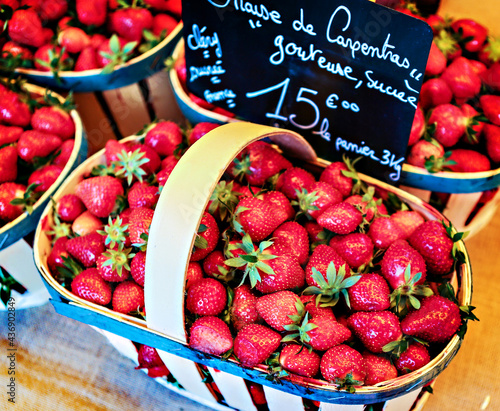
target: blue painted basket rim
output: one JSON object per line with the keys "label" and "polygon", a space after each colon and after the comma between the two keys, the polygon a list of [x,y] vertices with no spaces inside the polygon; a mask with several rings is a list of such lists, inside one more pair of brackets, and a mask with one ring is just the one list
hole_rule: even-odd
{"label": "blue painted basket rim", "polygon": [[[0,250],[13,243],[13,239],[17,241],[25,235],[34,230],[38,221],[37,214],[44,205],[50,198],[70,173],[74,167],[81,153],[81,149],[86,149],[86,142],[83,124],[81,118],[76,110],[71,110],[70,113],[75,125],[75,142],[73,150],[69,159],[59,176],[49,189],[45,192],[35,204],[33,208],[33,212],[29,214],[25,212],[15,219],[0,228]],[[44,96],[46,88],[27,83],[25,86],[28,91]],[[15,233],[17,227],[24,223],[33,227],[28,232],[22,233]],[[63,97],[56,93],[51,94],[61,101],[65,101]],[[9,231],[14,233],[14,237],[9,239],[5,236],[10,234]]]}

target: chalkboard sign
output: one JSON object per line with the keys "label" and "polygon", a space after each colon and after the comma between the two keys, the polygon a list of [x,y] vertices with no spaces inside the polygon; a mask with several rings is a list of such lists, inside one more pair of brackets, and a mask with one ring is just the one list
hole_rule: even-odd
{"label": "chalkboard sign", "polygon": [[356,167],[361,171],[393,184],[399,179],[432,39],[432,30],[425,22],[366,0],[307,0],[264,0],[257,2],[241,0],[183,0],[183,15],[186,62],[188,70],[187,86],[190,92],[249,121],[290,129],[298,132],[308,139],[320,157],[333,161],[341,160],[343,153],[352,158],[363,157]]}

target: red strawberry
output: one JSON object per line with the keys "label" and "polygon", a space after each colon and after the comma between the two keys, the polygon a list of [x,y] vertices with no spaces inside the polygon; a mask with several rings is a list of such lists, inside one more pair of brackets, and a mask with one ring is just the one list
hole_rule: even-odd
{"label": "red strawberry", "polygon": [[343,236],[339,236],[333,237],[329,244],[349,265],[352,269],[357,269],[368,264],[373,259],[374,244],[368,235],[363,233],[353,233]]}
{"label": "red strawberry", "polygon": [[422,84],[421,91],[419,97],[419,105],[422,109],[426,110],[437,106],[442,104],[446,104],[450,103],[453,97],[452,90],[444,80],[440,78],[432,78],[427,80]]}
{"label": "red strawberry", "polygon": [[58,20],[63,17],[66,13],[68,9],[68,4],[67,0],[44,0],[39,2],[39,10],[38,12],[42,20],[46,20],[53,21]]}
{"label": "red strawberry", "polygon": [[232,304],[230,308],[231,322],[234,328],[238,331],[242,329],[245,325],[256,323],[261,321],[261,318],[258,312],[256,305],[258,297],[253,293],[249,285],[243,284],[234,289],[234,295]]}
{"label": "red strawberry", "polygon": [[408,144],[410,146],[416,143],[423,135],[425,131],[426,126],[424,113],[420,105],[416,109],[414,118],[412,123],[412,127],[410,133]]}
{"label": "red strawberry", "polygon": [[144,306],[144,289],[133,281],[124,281],[126,282],[119,283],[113,292],[112,303],[113,310],[122,313],[127,314],[136,311],[140,311]]}
{"label": "red strawberry", "polygon": [[365,379],[366,373],[364,369],[364,361],[362,355],[354,349],[346,345],[342,344],[331,348],[322,355],[320,366],[321,374],[325,380],[333,383],[350,382],[351,384],[362,385]]}
{"label": "red strawberry", "polygon": [[99,256],[104,252],[104,238],[98,232],[89,234],[69,239],[66,245],[67,252],[81,263],[82,263],[84,267],[91,267],[95,265]]}
{"label": "red strawberry", "polygon": [[376,311],[364,312],[360,311],[353,314],[348,318],[347,322],[349,327],[360,340],[367,349],[374,353],[382,353],[385,345],[392,342],[400,340],[403,336],[400,323],[398,317],[393,313],[389,311]]}
{"label": "red strawberry", "polygon": [[17,147],[19,157],[28,162],[32,162],[35,157],[46,157],[60,147],[63,141],[58,136],[35,130],[27,130],[20,136]]}
{"label": "red strawberry", "polygon": [[375,215],[387,215],[388,213],[387,209],[382,200],[372,196],[363,196],[359,194],[355,194],[345,198],[344,201],[353,205],[360,210],[364,217],[367,221],[371,221]]}
{"label": "red strawberry", "polygon": [[35,110],[31,119],[31,125],[33,129],[58,136],[63,140],[66,140],[74,137],[75,131],[75,124],[69,113],[55,106],[45,106]]}
{"label": "red strawberry", "polygon": [[[138,351],[138,365],[135,369],[145,368],[149,370],[155,369],[161,367],[165,367],[163,362],[156,349],[153,347],[145,345],[141,345]],[[152,375],[148,373],[148,375]]]}
{"label": "red strawberry", "polygon": [[307,321],[307,324],[314,327],[304,333],[308,336],[302,340],[316,350],[321,351],[325,351],[334,346],[341,344],[351,338],[351,332],[348,328],[336,321],[324,316],[317,316]]}
{"label": "red strawberry", "polygon": [[153,16],[153,24],[151,30],[155,36],[160,36],[164,35],[165,37],[173,31],[178,24],[178,21],[173,17],[167,14],[160,13]]}
{"label": "red strawberry", "polygon": [[253,241],[261,241],[270,235],[281,223],[281,222],[273,218],[273,204],[254,197],[245,197],[240,200],[235,210],[235,215],[237,220],[241,226],[243,231],[249,235]]}
{"label": "red strawberry", "polygon": [[314,176],[309,172],[299,167],[293,167],[287,169],[284,173],[280,175],[277,181],[276,185],[276,189],[282,192],[290,199],[297,199],[297,195],[304,189],[309,191],[310,187],[315,181]]}
{"label": "red strawberry", "polygon": [[64,262],[63,257],[68,257],[68,254],[66,250],[66,244],[69,238],[67,237],[60,237],[55,240],[52,249],[47,259],[47,263],[49,267],[50,271],[55,278],[59,278],[59,274],[56,267],[64,267]]}
{"label": "red strawberry", "polygon": [[171,170],[176,166],[179,160],[178,159],[175,155],[171,154],[173,155],[169,155],[164,158],[161,163],[161,168],[162,170],[168,168]]}
{"label": "red strawberry", "polygon": [[352,285],[348,290],[349,300],[353,311],[380,311],[387,310],[390,306],[390,290],[387,283],[383,277],[376,273],[369,273],[367,274],[363,274],[356,284]]}
{"label": "red strawberry", "polygon": [[17,183],[11,182],[6,182],[0,185],[0,219],[8,222],[13,220],[22,214],[23,210],[22,206],[18,205],[12,205],[11,201],[16,198],[22,198],[26,190],[26,186]]}
{"label": "red strawberry", "polygon": [[112,298],[112,289],[109,283],[102,279],[95,268],[88,268],[79,274],[72,280],[71,287],[72,292],[79,297],[96,304],[102,305],[106,305],[110,303]]}
{"label": "red strawberry", "polygon": [[261,273],[261,281],[256,284],[256,289],[263,293],[269,293],[303,287],[305,280],[304,271],[296,258],[288,254],[284,254],[273,259],[266,261],[274,274]]}
{"label": "red strawberry", "polygon": [[144,154],[144,158],[148,159],[149,161],[143,164],[141,167],[146,172],[146,176],[152,174],[160,168],[161,164],[161,160],[159,156],[154,149],[144,144],[135,144],[128,148],[131,153],[137,150]]}
{"label": "red strawberry", "polygon": [[140,237],[149,234],[149,229],[154,213],[154,211],[148,208],[142,207],[138,207],[131,210],[129,218],[129,237],[132,244],[143,244],[147,241],[144,239]]}
{"label": "red strawberry", "polygon": [[9,181],[15,181],[17,177],[17,158],[18,158],[16,146],[7,146],[0,149],[0,184]]}
{"label": "red strawberry", "polygon": [[144,207],[153,209],[157,202],[159,198],[159,194],[158,187],[152,186],[145,182],[140,182],[138,181],[132,185],[131,189],[128,191],[127,198],[130,208]]}
{"label": "red strawberry", "polygon": [[107,16],[107,0],[76,0],[76,8],[78,20],[85,25],[88,26],[92,25],[99,26],[103,25],[105,23]]}
{"label": "red strawberry", "polygon": [[491,123],[496,124],[494,125],[500,126],[500,96],[494,95],[482,95],[480,98],[480,104],[483,111],[485,115]]}
{"label": "red strawberry", "polygon": [[414,231],[420,225],[425,222],[424,218],[419,212],[411,210],[398,210],[390,216],[393,221],[395,221],[400,229],[404,234],[402,239],[406,240]]}
{"label": "red strawberry", "polygon": [[[97,258],[96,265],[100,275],[108,282],[122,282],[130,278],[130,268],[128,264],[128,256],[126,252],[117,250],[108,249],[107,251],[103,253]],[[119,261],[119,271],[115,266]]]}
{"label": "red strawberry", "polygon": [[490,161],[487,156],[484,155],[475,150],[463,149],[455,149],[451,151],[451,155],[448,157],[448,161],[457,163],[455,164],[451,164],[447,167],[451,170],[449,171],[458,172],[478,172],[487,171],[491,169]]}
{"label": "red strawberry", "polygon": [[409,238],[408,241],[412,247],[416,249],[423,257],[426,263],[428,273],[436,275],[444,275],[449,273],[453,267],[454,261],[452,254],[453,242],[449,237],[444,227],[440,221],[427,221],[418,227]]}
{"label": "red strawberry", "polygon": [[330,206],[317,218],[318,224],[328,230],[338,234],[349,234],[356,230],[363,220],[363,215],[354,205],[344,201]]}
{"label": "red strawberry", "polygon": [[222,280],[226,279],[231,269],[231,268],[224,263],[225,259],[222,250],[213,250],[203,261],[203,271],[207,276]]}
{"label": "red strawberry", "polygon": [[400,374],[407,374],[413,371],[415,371],[421,368],[430,362],[430,356],[426,347],[419,343],[412,343],[395,361],[395,366]]}
{"label": "red strawberry", "polygon": [[195,125],[189,132],[188,138],[189,144],[189,146],[193,144],[210,131],[220,126],[220,124],[207,122],[200,122]]}
{"label": "red strawberry", "polygon": [[460,107],[467,119],[467,128],[466,133],[462,139],[465,142],[471,144],[476,144],[479,142],[485,123],[478,119],[479,113],[475,108],[468,104],[464,104]]}
{"label": "red strawberry", "polygon": [[90,47],[90,37],[81,29],[77,27],[69,27],[59,32],[57,39],[58,44],[62,47],[64,47],[67,52],[72,53],[79,53],[85,48]]}
{"label": "red strawberry", "polygon": [[389,247],[393,242],[404,237],[404,234],[395,221],[388,217],[381,216],[374,219],[370,226],[368,231],[368,235],[372,240],[376,248],[381,249],[385,249]]}
{"label": "red strawberry", "polygon": [[442,73],[445,69],[447,64],[447,60],[445,56],[438,47],[435,42],[432,42],[429,55],[426,66],[425,71],[425,75],[430,77],[432,76],[436,76]]}
{"label": "red strawberry", "polygon": [[464,57],[458,57],[445,69],[441,76],[441,77],[448,85],[452,91],[455,98],[459,104],[464,102],[469,99],[474,97],[479,93],[481,86],[481,80],[470,64],[468,59]]}
{"label": "red strawberry", "polygon": [[387,357],[382,356],[373,354],[369,352],[363,353],[364,365],[366,373],[365,385],[375,385],[375,384],[393,379],[397,377],[398,373],[396,368]]}
{"label": "red strawberry", "polygon": [[16,42],[27,46],[40,47],[44,44],[44,40],[42,32],[42,23],[36,12],[30,9],[15,10],[8,24],[8,32],[10,39]]}
{"label": "red strawberry", "polygon": [[426,163],[429,159],[431,165],[435,164],[438,160],[443,158],[445,151],[442,145],[437,141],[433,139],[430,141],[422,139],[424,140],[419,140],[416,144],[411,147],[410,152],[407,159],[407,163],[417,167],[426,168]]}
{"label": "red strawberry", "polygon": [[152,148],[162,157],[172,155],[176,149],[183,141],[183,135],[179,126],[174,121],[160,121],[151,128],[146,134],[144,144]]}
{"label": "red strawberry", "polygon": [[289,200],[282,192],[278,191],[267,191],[258,197],[265,201],[270,202],[276,206],[274,214],[277,215],[277,219],[281,221],[292,220],[295,216],[295,211],[292,206]]}
{"label": "red strawberry", "polygon": [[486,124],[483,130],[483,134],[485,138],[486,143],[486,147],[489,158],[494,162],[500,162],[500,127],[490,124]]}
{"label": "red strawberry", "polygon": [[66,51],[61,48],[50,43],[46,43],[41,47],[36,50],[34,56],[34,64],[36,69],[42,71],[48,72],[54,70],[61,70],[68,69],[70,61],[70,58]]}
{"label": "red strawberry", "polygon": [[194,246],[194,250],[191,255],[190,260],[193,261],[197,261],[201,260],[214,250],[218,243],[219,235],[219,229],[216,221],[212,215],[208,212],[204,212],[200,224]]}
{"label": "red strawberry", "polygon": [[410,335],[424,340],[430,342],[447,342],[456,332],[460,326],[461,322],[460,309],[456,304],[444,297],[438,295],[434,295],[423,299],[420,308],[409,313],[401,322],[401,328],[406,335]]}
{"label": "red strawberry", "polygon": [[47,191],[58,178],[62,171],[62,167],[55,165],[46,165],[34,171],[33,172],[28,179],[28,185],[37,184],[37,187],[33,190],[36,192],[43,192]]}
{"label": "red strawberry", "polygon": [[145,274],[145,267],[146,253],[142,251],[138,251],[132,259],[130,266],[130,273],[134,281],[141,286],[144,286]]}
{"label": "red strawberry", "polygon": [[307,214],[316,220],[322,212],[331,205],[341,202],[343,198],[342,193],[329,184],[323,181],[318,181],[310,185],[309,189],[302,189],[297,196],[297,200],[296,202],[302,212]]}
{"label": "red strawberry", "polygon": [[23,132],[24,131],[22,127],[0,125],[0,146],[17,142]]}
{"label": "red strawberry", "polygon": [[57,154],[52,161],[52,164],[60,166],[64,168],[68,162],[72,155],[75,143],[75,139],[68,139],[70,140],[63,141],[63,142],[60,147]]}
{"label": "red strawberry", "polygon": [[15,57],[19,57],[23,60],[33,60],[33,53],[28,48],[21,45],[13,41],[7,41],[2,47],[2,56],[6,57],[10,56]]}
{"label": "red strawberry", "polygon": [[137,44],[134,42],[129,42],[125,39],[114,35],[109,39],[107,39],[101,43],[99,45],[96,49],[96,58],[98,67],[107,69],[125,63],[130,57],[130,56]]}
{"label": "red strawberry", "polygon": [[259,298],[256,303],[256,307],[259,314],[269,326],[278,331],[285,331],[285,326],[292,324],[300,320],[303,313],[302,303],[297,295],[290,291],[281,291],[265,295]]}
{"label": "red strawberry", "polygon": [[430,125],[435,124],[436,130],[435,128],[434,136],[439,143],[446,147],[454,146],[460,139],[466,130],[467,124],[467,119],[461,110],[457,106],[450,104],[443,104],[434,108],[428,121]]}
{"label": "red strawberry", "polygon": [[320,181],[324,181],[328,183],[341,192],[344,198],[350,195],[353,185],[352,178],[346,176],[341,172],[348,171],[347,166],[342,162],[333,162],[326,167],[322,172],[320,176]]}
{"label": "red strawberry", "polygon": [[213,278],[203,278],[192,285],[187,292],[186,301],[186,308],[193,314],[208,316],[216,316],[222,312],[226,306],[227,302],[227,294],[226,289],[221,282]]}
{"label": "red strawberry", "polygon": [[346,275],[349,276],[350,268],[346,261],[331,247],[325,244],[321,244],[316,247],[311,255],[306,267],[305,273],[306,275],[306,281],[308,285],[319,286],[319,284],[313,279],[313,268],[320,272],[327,281],[327,272],[329,264],[332,262],[338,272],[343,265],[345,269]]}
{"label": "red strawberry", "polygon": [[462,53],[462,49],[460,45],[454,35],[447,30],[442,29],[435,35],[433,40],[449,61],[452,61],[460,57]]}
{"label": "red strawberry", "polygon": [[212,316],[205,316],[197,319],[190,328],[189,345],[192,348],[210,354],[217,355],[221,355],[229,350],[233,347],[233,340],[230,329],[226,323],[218,317]]}
{"label": "red strawberry", "polygon": [[307,221],[303,224],[305,228],[308,233],[310,241],[313,244],[320,243],[324,243],[325,242],[326,234],[325,230],[316,222],[312,221]]}
{"label": "red strawberry", "polygon": [[478,22],[472,19],[465,18],[456,20],[451,24],[451,28],[457,33],[461,35],[463,39],[467,39],[467,40],[464,46],[465,50],[472,52],[478,52],[483,46],[487,38],[488,34],[487,28],[482,25]]}
{"label": "red strawberry", "polygon": [[110,176],[98,176],[94,177],[91,177],[80,182],[75,188],[75,193],[83,202],[88,210],[97,217],[104,218],[108,217],[113,211],[115,208],[118,196],[123,196],[124,192],[121,182],[117,178]]}
{"label": "red strawberry", "polygon": [[111,139],[106,142],[105,147],[105,151],[106,165],[109,166],[113,163],[111,162],[119,161],[118,155],[123,153],[123,151],[128,152],[127,146],[124,143]]}
{"label": "red strawberry", "polygon": [[313,377],[318,373],[320,364],[320,357],[316,352],[308,350],[297,344],[289,344],[281,349],[279,359],[280,365],[286,370],[292,373],[307,377]]}
{"label": "red strawberry", "polygon": [[249,324],[242,328],[238,333],[234,341],[234,353],[240,361],[244,367],[253,367],[263,362],[279,347],[281,340],[281,335],[277,332],[263,325],[257,324]]}
{"label": "red strawberry", "polygon": [[97,69],[100,67],[97,61],[97,57],[95,49],[92,47],[85,47],[79,54],[76,60],[75,65],[73,71],[83,71]]}
{"label": "red strawberry", "polygon": [[100,219],[95,216],[87,210],[76,217],[72,224],[71,228],[74,233],[80,236],[96,232],[101,229],[102,229],[103,225]]}
{"label": "red strawberry", "polygon": [[139,42],[143,39],[143,31],[152,29],[153,23],[153,17],[151,13],[148,9],[142,8],[131,7],[117,10],[110,14],[109,23],[111,30],[126,40]]}
{"label": "red strawberry", "polygon": [[307,232],[303,226],[296,222],[290,221],[282,224],[273,232],[272,236],[274,243],[269,249],[270,253],[276,255],[281,255],[285,253],[288,253],[296,257],[301,265],[305,263],[309,255],[309,240]]}
{"label": "red strawberry", "polygon": [[409,264],[411,267],[411,277],[414,277],[418,273],[423,274],[417,284],[423,284],[426,278],[426,265],[424,259],[419,252],[409,245],[407,241],[403,240],[395,240],[388,248],[385,253],[381,263],[381,270],[382,274],[392,288],[395,289],[404,284],[405,284],[405,271]]}
{"label": "red strawberry", "polygon": [[14,126],[25,127],[30,124],[31,114],[29,107],[25,102],[21,101],[19,95],[9,90],[3,90],[0,94],[0,121],[5,124]]}
{"label": "red strawberry", "polygon": [[[188,264],[188,268],[186,272],[186,281],[185,290],[187,291],[194,283],[203,278],[203,271],[200,264],[197,262],[189,262]],[[135,281],[139,283],[137,280]]]}
{"label": "red strawberry", "polygon": [[304,306],[305,310],[308,314],[310,318],[321,317],[325,317],[333,321],[336,321],[336,318],[331,307],[324,307],[320,304],[316,304],[317,296],[313,295],[300,295],[300,299]]}
{"label": "red strawberry", "polygon": [[480,77],[483,83],[495,91],[500,91],[500,62],[496,62],[490,66],[487,70],[480,74]]}
{"label": "red strawberry", "polygon": [[490,36],[485,43],[481,49],[478,53],[479,60],[489,67],[500,61],[500,42],[498,38],[494,38]]}

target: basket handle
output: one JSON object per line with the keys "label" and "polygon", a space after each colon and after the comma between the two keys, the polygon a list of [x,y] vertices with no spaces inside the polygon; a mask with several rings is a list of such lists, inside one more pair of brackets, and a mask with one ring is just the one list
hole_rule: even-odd
{"label": "basket handle", "polygon": [[317,158],[315,152],[306,140],[298,134],[287,130],[245,122],[234,122],[216,128],[199,140],[182,156],[162,190],[150,228],[145,269],[145,303],[147,324],[149,328],[186,343],[184,315],[184,291],[186,270],[198,227],[210,196],[226,169],[239,152],[251,143],[267,137],[292,156],[308,161],[313,161]]}

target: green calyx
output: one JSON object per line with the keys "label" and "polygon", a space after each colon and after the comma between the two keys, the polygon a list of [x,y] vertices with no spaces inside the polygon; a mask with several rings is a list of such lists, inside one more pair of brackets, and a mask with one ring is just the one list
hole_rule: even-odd
{"label": "green calyx", "polygon": [[50,70],[54,76],[55,80],[62,85],[62,81],[59,75],[60,71],[68,70],[73,66],[73,62],[71,58],[68,57],[64,58],[65,51],[64,47],[58,52],[54,49],[49,49],[47,53],[47,60],[35,59],[38,64]]}
{"label": "green calyx", "polygon": [[238,193],[233,190],[234,181],[228,182],[221,180],[217,185],[211,195],[210,200],[210,204],[207,210],[213,215],[218,210],[220,218],[224,221],[227,217],[233,213],[236,206],[238,202]]}
{"label": "green calyx", "polygon": [[250,169],[251,164],[250,157],[247,155],[240,160],[238,159],[234,159],[233,161],[234,165],[232,169],[233,174],[239,181],[243,181],[243,176],[252,174],[252,171]]}
{"label": "green calyx", "polygon": [[446,223],[443,219],[442,223],[450,239],[453,241],[452,256],[457,263],[462,264],[466,263],[466,257],[464,253],[458,249],[458,242],[465,239],[469,235],[469,231],[463,232],[457,232],[457,231],[450,221],[448,225]]}
{"label": "green calyx", "polygon": [[315,201],[319,199],[319,196],[317,195],[317,191],[313,191],[309,193],[307,189],[303,188],[300,191],[296,188],[297,200],[293,200],[291,204],[299,207],[301,214],[305,214],[308,219],[312,219],[309,213],[311,211],[315,211],[320,209],[315,205],[314,206]]}
{"label": "green calyx", "polygon": [[392,292],[390,296],[390,307],[393,312],[400,317],[405,316],[410,308],[419,309],[421,305],[420,300],[416,297],[428,297],[433,295],[433,291],[426,285],[421,284],[417,284],[422,277],[422,272],[416,273],[412,278],[411,273],[411,263],[405,268],[404,277],[405,283],[401,285]]}
{"label": "green calyx", "polygon": [[337,384],[337,389],[346,391],[352,394],[356,392],[355,386],[358,386],[363,385],[363,382],[354,379],[352,373],[348,373],[345,378],[338,378],[334,380],[335,384]]}
{"label": "green calyx", "polygon": [[137,44],[136,41],[126,43],[123,47],[122,47],[116,34],[114,34],[110,39],[109,44],[110,50],[109,54],[108,52],[101,51],[101,56],[111,61],[102,69],[102,74],[108,74],[112,73],[116,66],[123,64],[128,61],[131,57],[131,53]]}
{"label": "green calyx", "polygon": [[458,164],[453,160],[448,160],[452,153],[448,151],[441,157],[437,157],[433,155],[425,159],[424,166],[426,170],[430,173],[435,173],[443,171],[448,171],[450,170],[449,166]]}
{"label": "green calyx", "polygon": [[113,220],[111,216],[108,219],[108,224],[104,228],[104,230],[98,230],[97,232],[105,237],[105,245],[110,248],[114,248],[116,244],[117,246],[123,245],[126,240],[128,226],[127,224],[123,224],[123,220],[119,217],[117,217]]}
{"label": "green calyx", "polygon": [[[299,340],[303,345],[309,349],[312,349],[308,343],[310,342],[309,330],[310,331],[318,327],[317,325],[309,322],[309,313],[305,312],[305,315],[298,314],[295,318],[290,317],[294,322],[293,324],[289,324],[284,326],[285,330],[289,332],[286,336],[282,338],[281,342],[289,342]],[[306,310],[301,302],[302,308],[302,313]]]}
{"label": "green calyx", "polygon": [[33,210],[33,206],[38,200],[42,195],[43,193],[34,191],[41,184],[33,183],[29,185],[24,193],[22,198],[15,198],[9,202],[11,205],[22,206],[24,211],[31,215]]}
{"label": "green calyx", "polygon": [[486,52],[490,60],[495,63],[499,61],[500,61],[500,37],[490,37],[489,36],[487,45],[484,48],[484,52]]}
{"label": "green calyx", "polygon": [[108,249],[105,253],[101,254],[107,258],[102,265],[104,267],[111,266],[112,270],[117,272],[118,276],[122,277],[124,269],[130,271],[129,259],[135,256],[135,253],[132,253],[132,248],[124,248],[122,243],[117,249]]}
{"label": "green calyx", "polygon": [[457,36],[444,29],[439,31],[438,35],[434,37],[434,41],[436,45],[439,49],[445,56],[448,59],[450,55],[452,55],[460,48],[457,38]]}
{"label": "green calyx", "polygon": [[47,235],[54,236],[54,240],[63,237],[69,237],[73,234],[72,229],[70,224],[61,222],[59,215],[55,211],[53,214],[53,221],[49,231],[47,231]]}
{"label": "green calyx", "polygon": [[132,152],[127,152],[126,150],[122,150],[122,152],[117,155],[118,160],[113,162],[112,165],[115,171],[115,175],[118,177],[123,177],[127,179],[127,183],[130,187],[135,176],[139,180],[137,181],[143,182],[143,177],[146,173],[146,171],[140,167],[150,161],[149,158],[145,157],[145,153],[138,148]]}

